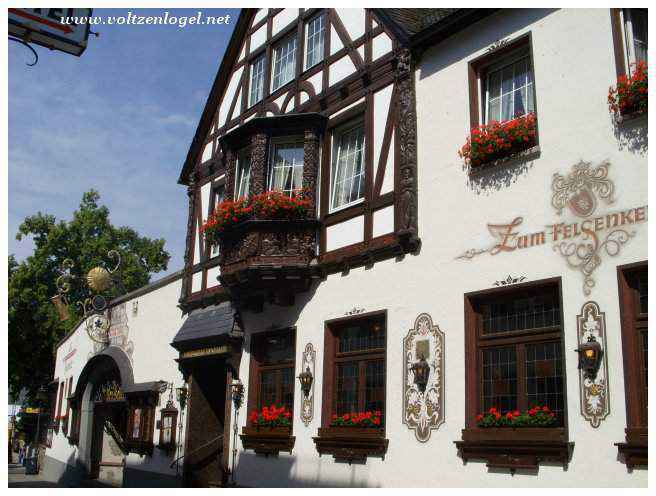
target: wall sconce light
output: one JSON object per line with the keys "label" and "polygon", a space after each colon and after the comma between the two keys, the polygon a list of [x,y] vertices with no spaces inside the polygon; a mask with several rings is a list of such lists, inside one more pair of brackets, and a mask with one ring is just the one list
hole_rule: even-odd
{"label": "wall sconce light", "polygon": [[243,400],[244,391],[244,387],[242,383],[239,379],[235,379],[231,384],[231,391],[233,403],[236,410],[237,410],[241,407]]}
{"label": "wall sconce light", "polygon": [[583,369],[586,376],[591,379],[594,379],[600,366],[603,351],[599,342],[597,342],[594,336],[590,335],[586,343],[581,344],[579,348],[575,350],[579,355],[579,361],[578,368]]}
{"label": "wall sconce light", "polygon": [[313,376],[311,372],[309,367],[306,367],[306,370],[299,375],[298,378],[300,382],[302,392],[303,392],[305,397],[308,399],[311,388],[313,381]]}
{"label": "wall sconce light", "polygon": [[420,353],[419,360],[412,365],[411,369],[413,373],[414,377],[414,383],[418,386],[419,391],[424,392],[426,388],[428,382],[428,378],[430,373],[430,365],[426,360],[423,354]]}
{"label": "wall sconce light", "polygon": [[185,408],[188,395],[188,390],[186,386],[186,384],[183,385],[183,386],[176,388],[176,394],[178,402],[180,406],[181,410],[184,410]]}

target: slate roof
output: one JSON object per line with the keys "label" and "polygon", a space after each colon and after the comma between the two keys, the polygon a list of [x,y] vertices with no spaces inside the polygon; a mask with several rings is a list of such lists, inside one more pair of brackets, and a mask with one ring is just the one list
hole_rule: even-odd
{"label": "slate roof", "polygon": [[174,338],[171,344],[174,348],[178,349],[191,342],[203,341],[221,336],[229,335],[232,330],[235,323],[235,310],[228,300],[219,304],[193,310],[188,317]]}
{"label": "slate roof", "polygon": [[454,8],[413,9],[409,8],[387,8],[383,9],[377,9],[387,14],[388,18],[404,31],[409,38],[413,35],[442,20],[460,9]]}

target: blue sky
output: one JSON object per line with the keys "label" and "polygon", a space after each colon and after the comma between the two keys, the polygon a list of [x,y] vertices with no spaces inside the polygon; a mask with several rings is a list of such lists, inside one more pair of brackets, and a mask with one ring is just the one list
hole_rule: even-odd
{"label": "blue sky", "polygon": [[[117,225],[128,225],[147,237],[164,238],[171,257],[168,273],[182,268],[188,207],[185,187],[177,184],[177,179],[222,57],[237,19],[239,9],[202,9],[203,16],[231,15],[230,25],[187,25],[184,29],[174,25],[110,25],[92,27],[100,36],[90,38],[88,47],[81,58],[36,47],[40,59],[35,67],[25,66],[33,57],[26,48],[16,43],[9,43],[9,251],[21,260],[31,254],[33,246],[30,240],[15,241],[17,229],[24,217],[40,211],[55,215],[59,219],[70,219],[84,192],[93,187],[100,192],[101,202],[109,207],[112,222]],[[168,10],[171,15],[195,16],[199,9],[129,9],[136,15],[158,15]],[[94,9],[94,15],[127,15],[127,9]]]}

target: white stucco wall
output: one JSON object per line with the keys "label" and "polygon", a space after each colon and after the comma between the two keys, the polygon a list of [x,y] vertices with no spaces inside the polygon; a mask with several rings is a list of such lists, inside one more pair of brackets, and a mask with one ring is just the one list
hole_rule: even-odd
{"label": "white stucco wall", "polygon": [[[238,440],[237,482],[247,486],[321,485],[336,486],[476,486],[497,487],[592,486],[647,486],[647,470],[629,471],[617,459],[617,449],[613,443],[623,441],[626,423],[616,266],[647,259],[647,222],[628,227],[636,234],[615,258],[606,256],[594,273],[596,285],[589,297],[582,293],[583,274],[569,268],[550,243],[512,253],[484,254],[469,261],[454,259],[468,248],[487,248],[492,241],[486,223],[507,223],[523,215],[522,233],[538,231],[553,223],[578,220],[566,210],[559,217],[551,205],[551,183],[554,172],[566,175],[580,159],[594,164],[609,159],[616,200],[613,205],[599,204],[599,214],[647,205],[647,156],[622,145],[616,138],[606,104],[608,87],[616,80],[609,10],[504,10],[425,52],[416,75],[418,135],[419,234],[422,240],[421,253],[376,263],[372,269],[359,268],[329,276],[314,291],[297,296],[295,307],[265,306],[263,313],[244,313],[244,324],[248,334],[276,327],[296,326],[296,374],[300,373],[301,353],[309,341],[317,348],[314,419],[306,428],[299,418],[301,391],[296,381],[293,434],[297,437],[292,455],[264,458],[242,450]],[[569,468],[543,463],[535,475],[488,470],[483,462],[463,463],[453,442],[460,439],[465,423],[464,293],[491,288],[494,282],[511,274],[532,281],[561,276],[569,438],[575,445]],[[369,457],[365,465],[336,463],[331,456],[319,457],[312,439],[320,425],[325,320],[343,317],[355,306],[367,312],[387,309],[388,328],[386,410],[386,436],[390,441],[385,460]],[[469,131],[469,100],[466,65],[499,39],[516,37],[531,31],[541,155],[488,187],[469,179],[457,154]],[[445,334],[445,422],[424,445],[417,442],[413,433],[402,422],[402,340],[421,311],[429,313]],[[596,430],[580,414],[577,358],[576,317],[587,300],[595,300],[606,314],[611,413]],[[239,372],[248,389],[249,358],[247,341]],[[242,411],[239,422],[242,427],[246,420]]]}
{"label": "white stucco wall", "polygon": [[[175,361],[178,352],[169,345],[186,318],[177,306],[181,288],[181,283],[179,277],[169,284],[124,302],[128,330],[127,339],[124,344],[126,351],[132,348],[131,359],[135,383],[155,381],[173,382],[175,388],[182,385],[183,379]],[[100,350],[88,336],[83,323],[57,348],[55,375],[62,382],[72,376],[75,390],[81,372],[94,351]],[[156,447],[159,441],[159,430],[155,427],[153,435],[154,448],[152,457],[130,453],[126,458],[126,466],[135,469],[175,476],[175,467],[170,469],[169,465],[174,459],[174,455],[168,455]],[[53,437],[52,447],[46,450],[46,456],[73,466],[78,456],[85,464],[89,461],[84,453],[86,441],[83,437],[84,426],[81,425],[79,447],[70,445],[61,429]],[[165,407],[168,399],[168,392],[160,394],[160,403],[156,410],[156,420],[160,419],[160,410]],[[136,301],[138,309],[136,315],[133,315],[133,305]],[[74,350],[76,351],[68,361],[63,359]],[[181,446],[184,446],[184,433],[179,437]]]}

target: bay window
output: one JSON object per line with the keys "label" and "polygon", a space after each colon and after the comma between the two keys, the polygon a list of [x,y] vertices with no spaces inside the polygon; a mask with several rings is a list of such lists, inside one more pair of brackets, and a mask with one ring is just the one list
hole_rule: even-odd
{"label": "bay window", "polygon": [[331,211],[333,211],[358,202],[364,198],[365,186],[365,176],[364,153],[365,148],[364,137],[364,124],[360,122],[355,125],[351,125],[338,130],[333,134],[333,163],[331,169]]}
{"label": "bay window", "polygon": [[246,150],[239,152],[237,158],[235,180],[235,186],[234,199],[237,200],[248,197],[251,171],[251,160],[250,153]]}
{"label": "bay window", "polygon": [[268,189],[282,192],[288,196],[292,196],[293,192],[302,188],[304,156],[303,140],[291,142],[274,142],[271,147],[271,164],[270,168]]}
{"label": "bay window", "polygon": [[272,91],[276,90],[295,78],[297,43],[297,36],[293,36],[283,41],[274,49],[273,66]]}

